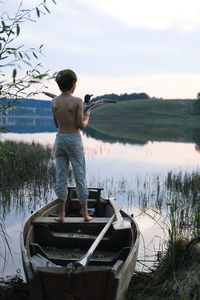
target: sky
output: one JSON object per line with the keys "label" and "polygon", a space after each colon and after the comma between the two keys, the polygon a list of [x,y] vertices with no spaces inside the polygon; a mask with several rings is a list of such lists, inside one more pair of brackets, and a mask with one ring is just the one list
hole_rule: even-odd
{"label": "sky", "polygon": [[[87,92],[96,96],[108,93],[116,93],[116,94],[145,92],[151,97],[161,97],[165,99],[190,98],[195,98],[200,90],[200,16],[200,0],[86,0],[56,0],[57,6],[50,0],[45,1],[51,13],[42,16],[35,22],[25,22],[22,26],[22,30],[17,42],[23,44],[27,47],[38,47],[44,43],[43,54],[39,59],[45,68],[52,73],[67,68],[71,68],[77,73],[78,81],[75,95],[83,97]],[[3,9],[11,12],[15,10],[19,0],[4,0]],[[30,8],[41,2],[36,0],[23,0],[23,8]],[[59,90],[53,80],[47,83],[49,91],[58,94]]]}

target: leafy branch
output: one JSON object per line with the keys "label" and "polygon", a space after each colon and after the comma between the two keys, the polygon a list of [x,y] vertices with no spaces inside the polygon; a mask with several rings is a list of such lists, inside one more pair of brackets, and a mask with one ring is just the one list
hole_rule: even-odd
{"label": "leafy branch", "polygon": [[[19,36],[21,32],[21,24],[27,21],[31,21],[35,22],[35,18],[40,18],[41,15],[49,14],[50,12],[47,6],[47,0],[44,0],[36,6],[30,9],[23,9],[23,1],[21,1],[17,10],[13,17],[7,13],[3,13],[0,17],[0,113],[5,115],[7,109],[12,107],[20,98],[27,98],[36,94],[40,91],[41,87],[37,87],[37,90],[33,92],[29,92],[31,84],[43,84],[41,79],[47,78],[49,75],[48,71],[44,71],[41,63],[36,64],[33,68],[32,63],[32,59],[37,60],[42,52],[43,44],[37,49],[33,48],[26,50],[23,45],[16,46],[16,40]],[[26,70],[24,75],[17,75],[22,68],[22,64],[28,65],[28,70]],[[8,69],[11,68],[11,75],[8,77]],[[55,0],[51,1],[56,4]]]}

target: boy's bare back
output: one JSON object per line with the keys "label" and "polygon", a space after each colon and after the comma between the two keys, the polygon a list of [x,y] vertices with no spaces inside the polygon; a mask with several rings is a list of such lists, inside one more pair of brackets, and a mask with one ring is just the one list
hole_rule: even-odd
{"label": "boy's bare back", "polygon": [[65,93],[60,93],[62,94],[56,97],[52,100],[52,109],[55,123],[58,129],[58,133],[71,134],[80,134],[80,129],[85,128],[88,122],[88,116],[83,117],[83,102],[80,98],[72,96],[71,94],[65,95]]}

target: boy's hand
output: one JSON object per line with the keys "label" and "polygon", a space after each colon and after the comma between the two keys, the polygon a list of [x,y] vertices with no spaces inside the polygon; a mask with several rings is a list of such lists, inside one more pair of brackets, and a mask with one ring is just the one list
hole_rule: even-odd
{"label": "boy's hand", "polygon": [[87,111],[85,115],[84,113],[83,119],[84,121],[88,121],[89,119],[89,115]]}

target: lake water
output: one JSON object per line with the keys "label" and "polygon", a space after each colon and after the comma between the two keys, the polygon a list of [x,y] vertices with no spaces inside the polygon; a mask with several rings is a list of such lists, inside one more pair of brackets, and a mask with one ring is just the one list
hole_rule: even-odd
{"label": "lake water", "polygon": [[[158,223],[146,214],[142,213],[143,205],[141,199],[141,194],[144,188],[144,183],[148,181],[148,189],[152,195],[156,187],[154,183],[158,175],[163,181],[169,171],[177,172],[182,171],[191,172],[198,169],[200,165],[200,154],[196,149],[195,144],[191,143],[149,142],[144,145],[135,145],[127,143],[116,142],[112,143],[105,142],[82,134],[85,154],[86,158],[87,176],[87,182],[88,186],[100,186],[104,187],[102,194],[104,197],[113,196],[116,198],[117,204],[130,213],[133,213],[141,231],[141,236],[139,252],[139,258],[145,265],[150,266],[155,258],[157,251],[161,250],[163,242],[165,238],[163,230]],[[5,219],[6,231],[8,235],[13,258],[8,254],[3,272],[2,268],[3,260],[0,260],[1,265],[0,276],[14,275],[17,271],[24,278],[21,259],[19,237],[22,225],[31,212],[44,204],[43,201],[38,201],[33,207],[31,203],[27,203],[24,208],[11,210],[6,214]],[[56,134],[56,132],[50,133],[26,133],[22,134],[12,133],[2,134],[2,140],[6,139],[29,142],[35,141],[45,145],[53,146]],[[53,191],[49,191],[46,201],[51,201],[56,197]],[[140,269],[144,268],[142,264],[138,263],[136,268]],[[149,203],[149,212],[151,209],[151,203]]]}

